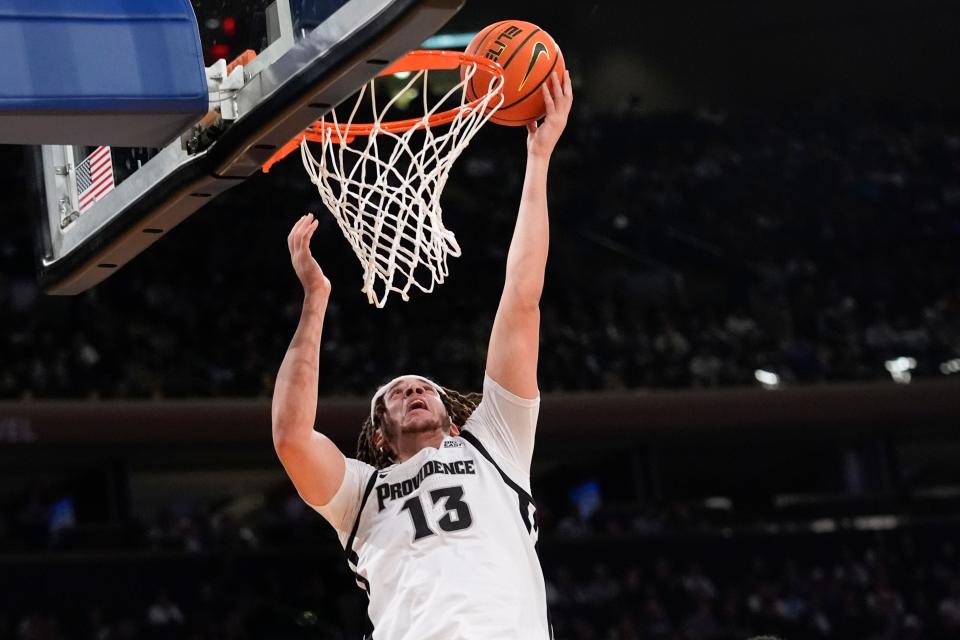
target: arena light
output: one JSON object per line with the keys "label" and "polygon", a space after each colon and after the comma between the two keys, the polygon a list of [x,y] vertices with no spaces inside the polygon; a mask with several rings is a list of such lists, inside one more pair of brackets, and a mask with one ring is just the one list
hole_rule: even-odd
{"label": "arena light", "polygon": [[704,507],[711,510],[722,511],[732,511],[734,506],[732,501],[730,498],[723,496],[714,496],[704,499]]}
{"label": "arena light", "polygon": [[950,375],[960,373],[960,358],[954,358],[945,362],[941,363],[940,368],[941,373],[945,375]]}
{"label": "arena light", "polygon": [[766,389],[775,389],[779,387],[780,381],[779,376],[775,373],[767,370],[757,369],[754,373],[755,379]]}
{"label": "arena light", "polygon": [[905,384],[910,383],[912,379],[911,370],[915,369],[917,364],[916,360],[911,357],[902,357],[902,356],[885,362],[885,368],[890,374],[894,382],[901,384]]}
{"label": "arena light", "polygon": [[881,514],[875,515],[857,517],[853,519],[853,528],[857,530],[866,531],[883,531],[897,529],[900,525],[900,520],[896,515]]}
{"label": "arena light", "polygon": [[477,35],[477,31],[468,33],[438,34],[429,38],[422,43],[421,48],[426,49],[454,49],[463,50],[472,40]]}
{"label": "arena light", "polygon": [[817,519],[810,523],[810,529],[815,533],[834,533],[838,528],[836,520],[829,518],[823,518],[821,519]]}

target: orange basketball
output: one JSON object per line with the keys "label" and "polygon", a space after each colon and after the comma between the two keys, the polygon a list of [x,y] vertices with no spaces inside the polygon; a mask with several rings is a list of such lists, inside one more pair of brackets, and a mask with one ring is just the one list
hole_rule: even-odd
{"label": "orange basketball", "polygon": [[[545,107],[541,86],[555,71],[562,82],[565,66],[561,51],[551,36],[532,23],[515,20],[504,20],[481,30],[468,46],[465,53],[486,57],[498,63],[504,70],[503,104],[490,119],[494,123],[510,126],[521,126],[544,117]],[[486,93],[492,74],[479,68],[467,87],[467,99],[472,100]],[[461,68],[461,78],[466,73]]]}

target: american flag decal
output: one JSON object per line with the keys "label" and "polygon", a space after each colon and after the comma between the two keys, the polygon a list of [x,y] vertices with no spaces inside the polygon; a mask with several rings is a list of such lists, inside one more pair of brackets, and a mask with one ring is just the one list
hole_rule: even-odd
{"label": "american flag decal", "polygon": [[78,165],[75,171],[78,195],[78,208],[80,213],[84,212],[98,200],[111,191],[115,187],[112,165],[112,159],[110,148],[106,146],[100,146]]}

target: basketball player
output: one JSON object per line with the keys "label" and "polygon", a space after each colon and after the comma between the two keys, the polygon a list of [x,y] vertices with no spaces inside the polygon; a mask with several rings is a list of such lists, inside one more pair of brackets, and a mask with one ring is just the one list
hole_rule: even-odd
{"label": "basketball player", "polygon": [[539,404],[537,373],[540,306],[548,246],[547,177],[550,156],[565,126],[572,102],[571,80],[566,72],[562,80],[555,75],[543,85],[547,113],[541,124],[528,124],[526,173],[517,220],[507,260],[505,283],[490,337],[482,394],[462,395],[419,375],[402,375],[379,388],[372,398],[370,414],[362,430],[356,459],[346,458],[328,438],[314,431],[321,332],[331,286],[308,248],[318,223],[311,214],[300,218],[287,237],[294,268],[305,290],[301,319],[277,376],[272,411],[274,448],[303,500],[320,513],[338,531],[352,573],[369,598],[368,614],[376,640],[547,640],[549,636],[544,581],[535,548],[537,534],[530,488],[530,468]]}

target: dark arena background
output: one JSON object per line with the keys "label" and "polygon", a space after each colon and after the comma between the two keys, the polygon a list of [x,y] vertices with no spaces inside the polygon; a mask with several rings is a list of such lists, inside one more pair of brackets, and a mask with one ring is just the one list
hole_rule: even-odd
{"label": "dark arena background", "polygon": [[[550,178],[551,252],[542,304],[541,411],[532,483],[539,510],[541,556],[556,636],[560,640],[743,640],[765,634],[788,640],[943,640],[960,638],[960,87],[960,5],[949,0],[585,2],[470,2],[440,33],[469,34],[506,17],[528,20],[548,29],[562,48],[576,88],[574,111],[553,160]],[[400,371],[420,371],[455,389],[477,390],[523,177],[524,130],[486,125],[457,163],[443,197],[445,220],[464,248],[439,290],[376,310],[363,299],[357,263],[295,157],[225,193],[111,278],[77,297],[48,297],[37,287],[31,220],[39,214],[24,147],[0,146],[3,230],[0,236],[0,640],[206,639],[359,639],[365,598],[350,579],[332,528],[301,502],[272,451],[269,413],[273,379],[297,322],[302,295],[284,241],[292,222],[307,210],[320,215],[313,251],[334,285],[322,349],[318,427],[350,453],[374,388]],[[221,25],[251,17],[245,2],[194,0],[210,62],[240,53]]]}

